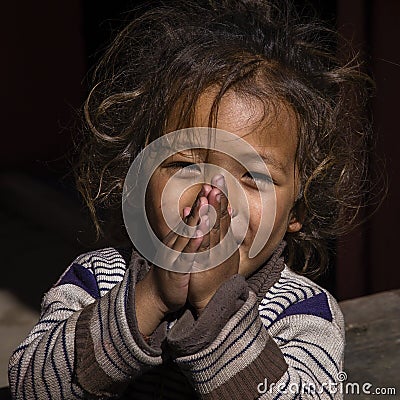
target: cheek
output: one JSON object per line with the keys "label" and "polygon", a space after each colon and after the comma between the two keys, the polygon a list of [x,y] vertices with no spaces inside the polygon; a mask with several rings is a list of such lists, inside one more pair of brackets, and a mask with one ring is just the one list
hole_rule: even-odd
{"label": "cheek", "polygon": [[288,226],[289,218],[292,206],[292,201],[288,200],[292,196],[277,193],[276,215],[275,220],[274,230],[281,231],[283,236],[285,234]]}
{"label": "cheek", "polygon": [[152,229],[158,237],[162,236],[162,232],[160,230],[161,226],[160,221],[162,221],[161,204],[161,199],[162,187],[160,187],[160,183],[153,177],[150,181],[148,187],[147,187],[145,203],[146,207],[146,215]]}
{"label": "cheek", "polygon": [[250,221],[249,220],[250,225],[249,227],[253,234],[258,230],[268,225],[270,228],[275,225],[276,215],[278,211],[277,209],[277,205],[274,206],[275,200],[275,196],[272,191],[272,193],[264,193],[260,196],[257,192],[252,193],[246,197],[249,205]]}
{"label": "cheek", "polygon": [[[253,239],[258,229],[260,229],[260,224],[262,221],[272,227],[271,236],[279,236],[283,237],[286,232],[292,203],[286,193],[279,192],[279,188],[276,191],[276,201],[275,218],[273,214],[269,215],[269,211],[268,206],[261,208],[260,199],[255,197],[249,198],[249,204],[251,204],[249,234]],[[262,217],[262,213],[268,213],[264,215],[264,220]]]}
{"label": "cheek", "polygon": [[260,225],[262,211],[260,206],[259,208],[259,204],[255,205],[254,203],[249,203],[252,204],[250,212],[249,229],[253,237],[257,231],[258,230]]}

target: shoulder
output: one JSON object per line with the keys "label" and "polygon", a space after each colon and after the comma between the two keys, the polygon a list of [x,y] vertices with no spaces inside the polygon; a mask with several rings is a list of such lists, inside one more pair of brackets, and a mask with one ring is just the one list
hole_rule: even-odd
{"label": "shoulder", "polygon": [[110,290],[114,286],[123,279],[126,270],[132,253],[132,249],[126,248],[116,248],[110,247],[87,252],[77,257],[69,266],[54,286],[55,287],[70,285],[83,289],[94,298],[100,297]]}
{"label": "shoulder", "polygon": [[[290,382],[294,382],[298,379],[305,384],[309,383],[315,387],[323,386],[322,382],[338,382],[338,375],[343,367],[345,336],[343,318],[342,314],[336,301],[330,293],[315,283],[305,277],[299,275],[285,267],[280,278],[265,295],[259,306],[259,314],[263,324],[267,328],[268,332],[281,351],[288,366],[288,372],[284,374],[280,383],[286,387]],[[325,388],[325,393],[329,394]]]}
{"label": "shoulder", "polygon": [[126,269],[126,266],[129,262],[130,257],[133,249],[125,248],[119,248],[109,247],[107,248],[99,249],[95,250],[82,254],[76,258],[73,262],[82,266],[89,269],[104,268],[118,268]]}
{"label": "shoulder", "polygon": [[281,273],[280,278],[270,289],[265,295],[260,304],[259,309],[259,313],[266,327],[270,327],[277,322],[287,317],[298,316],[302,316],[303,321],[305,316],[315,317],[319,320],[328,322],[334,325],[339,331],[344,332],[344,324],[343,317],[337,302],[331,294],[311,280],[292,271],[287,266]]}

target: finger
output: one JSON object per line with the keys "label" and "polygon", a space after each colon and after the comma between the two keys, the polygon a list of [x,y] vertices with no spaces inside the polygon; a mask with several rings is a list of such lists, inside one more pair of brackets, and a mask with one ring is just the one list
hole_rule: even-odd
{"label": "finger", "polygon": [[192,270],[197,251],[198,251],[203,239],[201,230],[196,230],[195,237],[190,239],[187,244],[174,263],[174,270],[181,272],[189,272]]}
{"label": "finger", "polygon": [[197,252],[203,240],[203,233],[198,229],[197,229],[193,238],[190,239],[185,247],[182,252],[185,253],[193,253]]}
{"label": "finger", "polygon": [[[208,184],[203,184],[198,196],[201,202],[198,211],[198,213],[200,220],[196,234],[202,236],[202,240],[199,246],[196,250],[198,252],[202,252],[206,251],[209,247],[209,216],[207,211],[208,209],[208,201],[207,197],[212,189],[212,187]],[[203,199],[205,200],[203,203]]]}
{"label": "finger", "polygon": [[176,233],[181,231],[186,223],[187,222],[187,218],[190,214],[192,209],[192,207],[185,207],[183,210],[183,221],[180,221],[177,226],[173,229],[164,237],[163,242],[166,245],[171,248],[172,248],[179,235]]}
{"label": "finger", "polygon": [[215,222],[210,231],[210,249],[217,245],[220,241],[220,229],[221,207],[221,198],[222,192],[217,188],[213,188],[208,197],[210,206],[212,206],[216,213],[216,217]]}
{"label": "finger", "polygon": [[[215,233],[214,242],[216,243],[222,240],[225,236],[228,231],[230,224],[230,220],[228,206],[228,189],[226,183],[225,178],[222,174],[218,174],[213,177],[211,182],[214,187],[219,189],[220,193],[216,193],[216,201],[218,204],[216,210],[219,210],[218,215]],[[211,191],[211,196],[213,193]]]}
{"label": "finger", "polygon": [[195,232],[191,232],[190,228],[194,228],[199,224],[200,216],[199,212],[201,207],[202,207],[209,203],[205,197],[197,198],[193,207],[192,208],[190,215],[187,216],[185,222],[181,222],[183,223],[181,231],[183,235],[178,235],[172,247],[175,250],[181,253],[188,243],[191,238],[195,235]]}
{"label": "finger", "polygon": [[212,186],[208,184],[203,184],[200,194],[202,195],[200,196],[208,197],[209,194],[212,189]]}
{"label": "finger", "polygon": [[[175,250],[180,251],[186,246],[189,241],[191,236],[189,227],[194,227],[198,225],[199,221],[199,214],[200,208],[205,204],[206,200],[201,198],[206,197],[211,189],[211,185],[204,184],[201,189],[196,198],[192,207],[185,207],[183,210],[183,220],[164,238],[163,243],[169,247]],[[183,232],[183,236],[178,234],[179,232]]]}
{"label": "finger", "polygon": [[227,233],[230,225],[230,217],[228,197],[228,190],[224,176],[221,174],[217,174],[219,175],[214,176],[211,183],[216,187],[220,189],[221,194],[216,196],[217,201],[219,201],[219,207],[220,211],[219,216],[219,240],[223,239]]}
{"label": "finger", "polygon": [[218,188],[222,191],[227,195],[227,189],[226,185],[225,178],[222,174],[217,174],[212,178],[211,183],[213,187]]}
{"label": "finger", "polygon": [[210,221],[209,216],[207,212],[208,205],[201,210],[206,210],[204,215],[201,216],[201,221],[199,225],[199,229],[202,235],[202,242],[197,251],[202,252],[208,249],[210,244],[209,227]]}
{"label": "finger", "polygon": [[[193,227],[199,224],[199,211],[201,207],[207,200],[205,197],[200,195],[200,192],[197,196],[195,201],[192,206],[188,215],[186,216],[185,221],[187,225]],[[186,210],[189,207],[185,207]]]}
{"label": "finger", "polygon": [[172,230],[164,237],[163,242],[165,245],[171,248],[174,244],[178,236],[175,231],[176,230]]}
{"label": "finger", "polygon": [[181,221],[164,237],[163,242],[166,245],[171,248],[173,248],[179,236],[179,232],[185,232],[185,236],[189,236],[189,232],[185,228],[188,222],[193,225],[193,220],[192,218],[188,219],[192,209],[191,207],[185,207],[183,210],[183,219],[185,219]]}
{"label": "finger", "polygon": [[[154,259],[154,264],[160,267],[164,267],[180,273],[190,272],[194,262],[194,258],[197,251],[203,239],[202,234],[199,230],[196,230],[193,238],[189,238],[186,245],[181,251],[176,250],[178,244],[171,247],[159,246],[157,249]],[[184,257],[181,253],[185,253]]]}
{"label": "finger", "polygon": [[191,207],[185,207],[183,211],[184,220],[182,220],[170,231],[168,233],[163,239],[163,243],[167,246],[171,248],[173,248],[174,245],[179,236],[179,232],[184,232],[185,230],[187,219],[191,211]]}
{"label": "finger", "polygon": [[183,218],[184,220],[190,215],[191,211],[191,207],[185,207],[183,210]]}
{"label": "finger", "polygon": [[224,193],[222,193],[220,199],[220,241],[224,238],[228,231],[230,226],[231,220],[231,216],[228,207],[228,200]]}

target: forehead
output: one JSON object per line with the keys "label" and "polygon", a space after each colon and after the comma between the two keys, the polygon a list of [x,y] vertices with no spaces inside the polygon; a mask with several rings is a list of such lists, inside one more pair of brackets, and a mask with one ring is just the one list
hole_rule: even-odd
{"label": "forehead", "polygon": [[[297,124],[295,114],[291,108],[280,101],[263,102],[252,96],[239,95],[231,90],[225,94],[219,102],[216,127],[238,136],[254,147],[261,156],[265,158],[268,164],[275,163],[282,166],[293,165],[296,155],[298,137],[297,132]],[[193,122],[193,126],[208,126],[213,103],[217,92],[210,90],[201,95],[196,105]]]}

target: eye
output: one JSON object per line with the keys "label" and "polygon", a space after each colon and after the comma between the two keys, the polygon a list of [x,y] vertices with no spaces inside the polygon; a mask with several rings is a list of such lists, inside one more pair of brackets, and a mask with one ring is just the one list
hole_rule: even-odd
{"label": "eye", "polygon": [[256,186],[258,186],[262,188],[267,185],[274,184],[273,178],[269,175],[253,171],[249,171],[244,175],[244,179],[247,180]]}
{"label": "eye", "polygon": [[191,176],[200,174],[202,172],[200,167],[198,164],[189,162],[181,161],[175,161],[168,163],[165,167],[165,168],[170,169],[175,174],[178,176],[187,177],[191,177]]}

